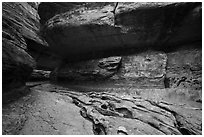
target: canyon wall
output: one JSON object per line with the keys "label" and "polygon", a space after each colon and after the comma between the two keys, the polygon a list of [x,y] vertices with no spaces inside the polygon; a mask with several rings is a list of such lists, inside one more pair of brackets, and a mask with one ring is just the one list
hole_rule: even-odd
{"label": "canyon wall", "polygon": [[[38,3],[12,2],[3,2],[2,5],[2,76],[2,80],[3,94],[10,94],[16,93],[24,92],[28,90],[25,85],[25,83],[30,77],[30,75],[34,69],[41,67],[49,69],[55,67],[57,63],[55,63],[53,59],[49,59],[55,55],[50,54],[47,42],[41,37],[40,32],[40,27],[39,16],[37,12]],[[39,58],[44,61],[39,62]]]}
{"label": "canyon wall", "polygon": [[29,4],[25,3],[2,3],[3,10],[2,15],[2,29],[3,27],[2,34],[3,38],[2,39],[2,66],[3,70],[2,74],[3,78],[3,89],[8,88],[13,88],[21,86],[23,86],[31,73],[36,64],[35,60],[27,53],[27,46],[26,39],[30,39],[36,42],[37,43],[44,45],[44,41],[37,35],[36,31],[37,31],[40,24],[36,22],[38,19],[36,10],[32,8]]}
{"label": "canyon wall", "polygon": [[[42,34],[49,44],[51,50],[62,57],[64,62],[53,71],[52,75],[53,79],[62,79],[66,81],[83,80],[106,80],[122,84],[129,84],[133,86],[149,88],[177,88],[175,87],[186,88],[201,89],[201,70],[202,66],[201,59],[202,54],[201,50],[202,46],[202,26],[201,3],[100,3],[96,4],[92,3],[80,3],[76,4],[71,2],[69,6],[65,4],[62,8],[64,10],[57,10],[62,5],[54,3],[50,4],[42,3],[43,10],[50,9],[53,5],[57,11],[46,17],[40,11],[39,14],[44,22]],[[111,56],[121,56],[121,62],[119,68],[110,75],[102,78],[98,76],[101,71],[98,70],[99,60]],[[83,60],[95,59],[91,61],[80,61]],[[69,63],[71,62],[79,62],[77,63]]]}
{"label": "canyon wall", "polygon": [[[202,3],[104,3],[45,3],[7,3],[3,3],[2,23],[3,29],[2,47],[3,52],[2,56],[3,68],[3,88],[6,89],[23,86],[30,76],[33,69],[47,70],[52,71],[50,78],[55,81],[88,81],[108,81],[135,86],[149,88],[175,88],[177,87],[201,90],[202,76],[202,50]],[[35,70],[31,77],[38,74],[44,76],[44,72]],[[46,79],[50,79],[46,71]]]}

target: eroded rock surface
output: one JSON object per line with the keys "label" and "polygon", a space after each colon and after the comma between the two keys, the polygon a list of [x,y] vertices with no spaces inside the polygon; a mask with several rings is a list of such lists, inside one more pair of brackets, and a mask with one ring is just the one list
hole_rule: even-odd
{"label": "eroded rock surface", "polygon": [[31,73],[36,64],[35,63],[34,59],[26,52],[27,48],[27,44],[25,38],[32,39],[32,40],[37,42],[38,43],[42,43],[42,41],[38,36],[36,32],[37,28],[36,17],[37,19],[37,13],[29,4],[25,3],[9,3],[3,2],[5,3],[2,3],[3,10],[2,15],[2,29],[3,27],[2,34],[3,35],[2,42],[2,51],[3,83],[3,88],[14,88],[23,86]]}
{"label": "eroded rock surface", "polygon": [[127,88],[109,87],[106,85],[102,86],[103,84],[94,88],[90,88],[93,86],[87,85],[88,90],[86,92],[83,90],[72,90],[69,88],[46,83],[28,83],[27,85],[31,87],[32,93],[13,103],[3,107],[3,134],[39,134],[44,135],[57,134],[78,134],[82,135],[85,134],[116,135],[120,134],[127,135],[162,135],[166,134],[171,135],[182,135],[180,134],[189,135],[202,135],[202,104],[193,100],[192,96],[197,97],[196,92],[192,92],[187,90],[173,89],[147,89]]}
{"label": "eroded rock surface", "polygon": [[174,87],[187,88],[197,90],[201,90],[202,86],[202,53],[201,49],[182,49],[175,52],[168,53],[167,56],[168,58],[166,71],[167,71],[165,83],[167,88],[176,88]]}
{"label": "eroded rock surface", "polygon": [[127,33],[127,38],[135,38],[130,42],[135,43],[135,47],[139,42],[141,47],[144,47],[145,44],[160,48],[167,48],[168,46],[173,47],[181,45],[186,42],[190,42],[194,41],[201,40],[201,11],[201,7],[200,3],[153,3],[119,3],[116,10],[115,20],[115,24],[120,27],[123,31]]}
{"label": "eroded rock surface", "polygon": [[37,3],[15,2],[3,2],[2,5],[2,45],[2,49],[3,81],[3,85],[4,91],[13,91],[15,92],[15,88],[22,88],[20,89],[16,89],[16,91],[21,90],[25,84],[29,77],[32,72],[33,68],[39,67],[50,68],[50,66],[53,70],[57,63],[58,65],[58,61],[55,57],[55,60],[50,57],[55,56],[51,54],[48,49],[48,45],[45,41],[40,35],[40,27],[39,16],[37,12],[37,8],[38,4]]}
{"label": "eroded rock surface", "polygon": [[[93,134],[92,130],[92,126],[91,122],[87,121],[80,115],[78,107],[71,103],[72,99],[63,96],[59,94],[47,92],[55,87],[48,85],[50,86],[41,85],[36,86],[34,83],[34,87],[31,89],[31,93],[28,95],[23,97],[17,101],[16,101],[11,104],[5,105],[3,108],[3,120],[2,124],[3,129],[2,131],[4,135],[43,135],[68,135],[72,134],[77,135],[86,135]],[[33,86],[32,84],[28,84],[28,86]],[[44,90],[41,89],[44,88]]]}
{"label": "eroded rock surface", "polygon": [[34,69],[32,73],[31,74],[30,79],[29,77],[29,81],[34,81],[49,80],[50,79],[50,75],[51,71],[39,70]]}
{"label": "eroded rock surface", "polygon": [[188,118],[179,113],[178,108],[174,106],[169,105],[168,103],[158,102],[138,97],[130,96],[124,96],[120,97],[120,95],[114,95],[106,93],[92,93],[87,96],[81,96],[73,97],[74,102],[77,106],[81,107],[81,115],[86,118],[92,121],[94,125],[95,134],[118,134],[119,130],[117,128],[121,126],[125,127],[126,131],[126,134],[130,134],[134,135],[139,134],[149,134],[153,135],[154,134],[158,135],[167,134],[172,134],[176,135],[183,134],[201,134],[201,124],[197,125],[189,122]]}
{"label": "eroded rock surface", "polygon": [[88,9],[93,9],[94,7],[103,6],[108,4],[110,3],[101,2],[97,3],[97,2],[92,3],[94,2],[41,2],[38,8],[38,13],[40,17],[40,20],[41,24],[45,24],[47,20],[48,21],[51,18],[58,14],[63,13],[68,11],[72,11],[72,12],[79,9],[80,7],[82,11],[83,10]]}
{"label": "eroded rock surface", "polygon": [[[123,135],[160,135],[169,134],[178,135],[202,135],[202,49],[202,18],[201,14],[202,8],[201,3],[41,3],[38,8],[38,3],[23,3],[2,3],[3,10],[2,17],[3,36],[2,40],[3,84],[3,103],[2,120],[3,134],[70,134]],[[50,78],[55,81],[66,81],[60,85],[38,82],[25,83],[29,78],[33,80],[46,80]],[[79,81],[79,83],[65,83],[68,81]],[[41,34],[47,40],[48,44],[42,39]],[[36,67],[40,70],[31,71]],[[53,70],[49,77],[50,71],[45,70]],[[9,90],[13,92],[4,92]],[[38,18],[37,9],[39,14]]]}
{"label": "eroded rock surface", "polygon": [[88,80],[93,81],[98,81],[102,80],[104,83],[104,80],[117,84],[121,85],[130,85],[134,87],[143,88],[185,88],[195,90],[201,90],[202,76],[201,77],[202,61],[202,54],[200,48],[184,48],[184,47],[178,50],[170,52],[149,51],[144,52],[127,56],[123,56],[118,58],[112,57],[96,60],[85,61],[77,63],[70,63],[63,65],[59,68],[52,72],[52,79],[56,81],[84,81]]}
{"label": "eroded rock surface", "polygon": [[110,58],[105,58],[101,59],[86,61],[75,63],[69,63],[62,65],[58,68],[54,70],[51,74],[51,78],[54,80],[63,81],[72,81],[76,80],[76,81],[95,80],[106,80],[115,74],[118,70],[121,64],[121,57],[108,57]]}
{"label": "eroded rock surface", "polygon": [[[187,43],[201,40],[201,3],[170,3],[156,4],[148,3],[144,4],[134,3],[120,3],[117,5],[111,4],[100,7],[100,6],[90,9],[85,10],[80,7],[74,11],[70,11],[56,15],[46,23],[43,30],[44,36],[53,51],[68,60],[80,60],[81,57],[86,58],[90,58],[103,57],[112,55],[123,54],[131,48],[135,49],[136,51],[151,48],[166,50],[171,47],[175,48],[184,44]],[[78,54],[82,55],[74,59]]]}
{"label": "eroded rock surface", "polygon": [[134,55],[126,56],[123,57],[121,67],[116,75],[111,78],[112,79],[114,79],[117,83],[117,81],[123,85],[128,84],[130,84],[135,87],[156,88],[164,88],[164,79],[166,74],[166,70],[167,56],[164,52],[146,51],[148,52],[143,52],[139,54]]}

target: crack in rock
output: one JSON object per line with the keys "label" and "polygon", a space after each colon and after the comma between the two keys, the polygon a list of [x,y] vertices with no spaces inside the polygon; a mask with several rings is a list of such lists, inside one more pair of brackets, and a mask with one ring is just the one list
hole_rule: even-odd
{"label": "crack in rock", "polygon": [[[74,96],[70,94],[66,93],[66,94],[73,99],[73,103],[77,106],[81,108],[80,112],[81,116],[93,123],[93,130],[94,134],[100,135],[117,134],[164,134],[173,135],[186,134],[190,135],[195,134],[201,134],[201,129],[197,123],[197,128],[189,121],[183,116],[176,111],[169,107],[175,108],[182,107],[180,106],[176,106],[167,102],[164,103],[141,98],[139,100],[135,98],[129,98],[122,97],[118,94],[101,92],[99,93],[95,93],[86,93]],[[121,131],[118,131],[118,127],[123,126],[126,130],[125,132]],[[147,133],[143,131],[149,131]],[[135,121],[131,122],[130,120]]]}

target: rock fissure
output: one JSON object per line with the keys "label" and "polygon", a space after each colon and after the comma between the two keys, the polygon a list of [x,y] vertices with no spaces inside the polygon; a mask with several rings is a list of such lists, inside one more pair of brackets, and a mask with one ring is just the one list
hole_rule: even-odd
{"label": "rock fissure", "polygon": [[[163,115],[163,113],[160,113],[152,111],[143,111],[143,113],[154,113],[157,115],[162,115],[170,119],[173,123],[169,125],[169,124],[165,122],[156,116],[152,116],[153,120],[154,121],[150,120],[150,121],[146,119],[144,114],[141,114],[144,116],[139,117],[135,115],[136,116],[133,115],[135,112],[132,113],[133,109],[131,112],[129,109],[123,107],[115,108],[114,111],[109,111],[107,110],[109,106],[107,105],[105,109],[103,107],[101,110],[100,106],[97,105],[98,103],[101,105],[103,103],[96,102],[92,102],[93,104],[91,105],[86,103],[82,101],[83,102],[80,106],[79,104],[76,105],[83,109],[80,110],[82,117],[83,117],[92,121],[96,129],[95,134],[104,134],[106,133],[105,131],[107,130],[107,134],[109,134],[108,129],[105,130],[100,126],[97,129],[97,123],[96,125],[95,121],[100,121],[104,118],[101,119],[101,117],[105,117],[106,121],[110,120],[106,117],[122,117],[130,119],[135,119],[145,123],[160,131],[165,134],[183,134],[187,133],[187,129],[185,133],[182,129],[182,125],[177,123],[180,122],[177,117],[182,117],[176,112],[169,109],[165,107],[160,106],[158,103],[152,101],[146,100],[148,102],[155,107],[157,107],[163,110],[164,111],[170,112],[171,116]],[[111,101],[113,106],[114,105],[119,104],[115,102],[116,101],[106,99],[105,101]],[[189,129],[188,134],[195,134],[195,132],[192,128],[192,130],[191,132]],[[102,95],[107,94],[105,93],[98,93]],[[124,102],[122,98],[120,103]],[[108,127],[110,126],[105,124],[106,125],[103,126]],[[94,95],[92,95],[91,98],[94,98]],[[119,112],[120,114],[115,113],[115,112]],[[135,100],[130,101],[133,102],[135,102]],[[111,95],[107,95],[105,96],[109,96]],[[94,103],[96,103],[96,105],[95,106]],[[85,97],[89,98],[88,96]],[[104,102],[103,100],[100,101]],[[100,123],[103,124],[104,122]],[[96,98],[98,98],[97,95]],[[110,97],[113,98],[113,97],[114,96]],[[86,98],[87,102],[89,99],[87,100]],[[173,119],[172,117],[173,115]]]}

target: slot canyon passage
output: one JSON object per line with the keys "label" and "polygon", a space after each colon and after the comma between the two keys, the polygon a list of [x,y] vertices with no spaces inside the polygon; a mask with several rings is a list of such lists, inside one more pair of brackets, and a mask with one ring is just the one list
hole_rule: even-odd
{"label": "slot canyon passage", "polygon": [[2,2],[2,135],[9,135],[89,135],[202,135],[202,3],[180,2],[163,3],[157,2],[90,2]]}

